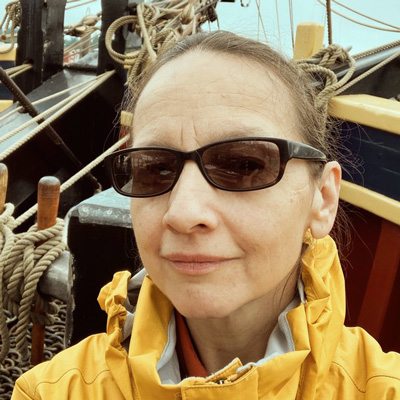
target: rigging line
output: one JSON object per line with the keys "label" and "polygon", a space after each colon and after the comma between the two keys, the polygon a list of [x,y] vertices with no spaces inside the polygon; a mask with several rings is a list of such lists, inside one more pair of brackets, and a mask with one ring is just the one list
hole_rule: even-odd
{"label": "rigging line", "polygon": [[[82,52],[85,52],[98,47],[98,43],[92,43],[91,45],[80,48],[74,49],[71,50],[66,53],[64,53],[64,56],[71,55],[78,55]],[[71,54],[70,53],[70,52],[75,52]]]}
{"label": "rigging line", "polygon": [[261,8],[260,1],[262,0],[256,0],[256,4],[258,9],[258,20],[260,25],[260,22],[264,33],[265,41],[268,42],[266,31],[263,21],[261,13]]}
{"label": "rigging line", "polygon": [[[332,8],[332,12],[350,21],[363,26],[374,29],[383,31],[392,32],[400,32],[400,30],[396,29],[383,28],[372,25],[367,24],[353,19],[340,13],[333,9]],[[322,0],[317,0],[317,2],[318,2],[325,7],[326,7]]]}
{"label": "rigging line", "polygon": [[[257,41],[259,41],[260,25],[260,13],[258,10],[257,19]],[[256,3],[257,7],[259,6],[258,1],[259,0],[256,0]]]}
{"label": "rigging line", "polygon": [[26,67],[20,69],[13,73],[9,74],[9,77],[13,79],[17,76],[33,68],[33,65],[31,64],[26,64]]}
{"label": "rigging line", "polygon": [[363,17],[379,23],[386,26],[394,28],[398,30],[400,30],[400,27],[398,26],[387,23],[381,20],[376,19],[360,12],[336,0],[332,0],[332,1],[340,6],[349,10]]}
{"label": "rigging line", "polygon": [[[45,111],[30,119],[16,128],[10,132],[0,137],[0,143],[2,143],[10,138],[14,136],[35,123],[38,122],[40,127],[40,120],[42,120],[46,117],[62,107],[69,103],[74,96],[70,96],[65,99],[51,107]],[[81,91],[76,94],[78,95],[86,89],[81,89]]]}
{"label": "rigging line", "polygon": [[290,23],[291,33],[292,49],[294,49],[295,43],[294,34],[294,30],[293,13],[293,4],[292,0],[289,0],[289,7]]}
{"label": "rigging line", "polygon": [[[110,154],[116,150],[129,140],[129,136],[125,136],[109,148],[103,153],[74,175],[66,181],[60,186],[60,194],[66,190],[84,176],[92,169],[102,162],[106,156]],[[14,221],[14,229],[20,225],[32,216],[37,212],[37,203]]]}
{"label": "rigging line", "polygon": [[[5,135],[0,138],[0,143],[5,141],[14,136],[36,122],[39,122],[39,127],[41,123],[39,119],[43,119],[57,110],[66,105],[73,99],[92,87],[94,87],[95,83],[91,84],[74,94],[69,96],[53,106],[19,126],[12,131]],[[37,101],[36,103],[37,105],[39,101],[43,100],[42,98],[41,100]],[[22,105],[20,108],[24,108]],[[104,74],[100,75],[103,76]],[[48,96],[51,97],[53,96]]]}
{"label": "rigging line", "polygon": [[400,51],[397,52],[368,70],[366,71],[362,74],[358,76],[336,91],[336,95],[337,95],[341,93],[347,89],[371,74],[400,56]]}
{"label": "rigging line", "polygon": [[[91,34],[95,31],[91,32],[90,32],[88,36],[84,37],[86,34],[76,41],[64,49],[64,55],[75,49],[80,47],[88,41],[90,41],[89,42],[98,38],[100,38],[100,35],[96,35],[92,37],[91,38]],[[98,42],[93,43],[96,44],[98,44]],[[90,38],[90,40],[87,39]]]}
{"label": "rigging line", "polygon": [[332,13],[331,4],[331,0],[326,0],[326,5],[327,19],[328,37],[328,44],[331,45],[332,43]]}
{"label": "rigging line", "polygon": [[353,58],[358,59],[363,57],[366,56],[374,54],[384,50],[390,49],[394,47],[400,46],[400,40],[396,40],[398,41],[391,42],[371,49],[353,55]]}
{"label": "rigging line", "polygon": [[281,36],[280,27],[280,23],[278,5],[278,1],[276,0],[275,1],[276,12],[277,20],[278,35],[279,41],[279,52],[282,52]]}
{"label": "rigging line", "polygon": [[71,6],[65,8],[65,11],[78,7],[94,2],[98,1],[96,0],[88,0],[88,1],[78,4]]}
{"label": "rigging line", "polygon": [[15,66],[8,68],[4,69],[5,72],[9,75],[20,70],[20,69],[25,68],[25,66],[28,64],[22,64],[20,65]]}
{"label": "rigging line", "polygon": [[101,79],[100,79],[88,88],[87,88],[78,96],[73,99],[66,105],[43,122],[13,145],[9,147],[6,151],[0,153],[0,160],[3,160],[41,131],[49,125],[55,120],[62,115],[85,97],[96,88],[106,81],[109,77],[115,73],[114,70],[105,73]]}
{"label": "rigging line", "polygon": [[[91,79],[68,88],[49,96],[43,98],[32,102],[33,105],[38,105],[53,99],[73,90],[77,89],[77,88],[90,83],[99,78],[97,77],[95,77]],[[6,114],[0,117],[0,122],[1,122],[7,118],[20,111],[25,107],[21,106],[18,106],[18,107]],[[102,76],[103,75],[99,75],[99,77]]]}

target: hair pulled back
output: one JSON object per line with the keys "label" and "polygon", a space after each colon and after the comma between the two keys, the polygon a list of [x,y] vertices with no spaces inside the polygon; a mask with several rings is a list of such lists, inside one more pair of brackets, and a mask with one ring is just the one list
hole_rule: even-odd
{"label": "hair pulled back", "polygon": [[[171,49],[160,56],[155,63],[137,78],[129,83],[130,91],[125,100],[125,109],[133,113],[139,98],[145,86],[159,69],[170,61],[195,50],[220,54],[225,54],[234,56],[257,63],[275,76],[284,86],[292,101],[292,105],[296,113],[298,123],[296,124],[297,130],[303,141],[323,151],[329,159],[336,159],[336,144],[332,142],[332,136],[327,134],[326,116],[324,112],[316,107],[315,102],[316,95],[312,77],[301,69],[293,60],[288,59],[265,44],[225,31],[217,31],[209,33],[200,33],[190,36],[179,42]],[[317,173],[317,168],[313,168],[313,172]],[[310,167],[317,166],[310,162]]]}

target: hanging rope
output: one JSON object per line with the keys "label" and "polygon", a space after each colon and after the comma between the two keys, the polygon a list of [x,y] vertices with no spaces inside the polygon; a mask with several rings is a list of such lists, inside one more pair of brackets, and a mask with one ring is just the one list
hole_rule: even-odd
{"label": "hanging rope", "polygon": [[328,37],[328,42],[330,46],[332,43],[332,15],[331,4],[331,0],[326,0],[326,5],[327,19]]}
{"label": "hanging rope", "polygon": [[[54,321],[54,317],[58,311],[58,306],[53,302],[41,296],[37,289],[38,282],[43,273],[56,258],[66,249],[66,245],[62,241],[62,234],[64,223],[62,219],[58,219],[56,225],[45,230],[37,231],[37,225],[32,226],[28,231],[20,234],[13,234],[12,230],[16,225],[12,215],[14,208],[12,204],[6,204],[4,212],[0,216],[0,299],[3,308],[0,313],[0,331],[2,346],[0,353],[0,363],[4,360],[10,349],[10,335],[4,310],[8,311],[11,315],[18,318],[15,331],[16,339],[16,348],[26,362],[29,358],[27,334],[29,322],[39,323],[43,325],[51,325]],[[38,306],[45,314],[34,314],[32,305]]]}
{"label": "hanging rope", "polygon": [[[356,64],[354,59],[348,52],[338,45],[333,44],[321,50],[312,57],[315,59],[320,59],[319,64],[315,64],[302,60],[298,61],[298,65],[306,72],[318,75],[324,77],[323,89],[317,94],[315,106],[327,117],[329,100],[338,93],[336,92],[349,81],[355,70]],[[343,63],[348,61],[349,65],[349,69],[345,75],[338,81],[336,75],[331,69],[337,62]]]}
{"label": "hanging rope", "polygon": [[393,25],[377,19],[362,13],[336,0],[332,0],[332,2],[352,12],[365,18],[381,24],[395,29],[399,31],[400,31],[400,26]]}
{"label": "hanging rope", "polygon": [[[136,15],[124,16],[114,21],[108,28],[105,39],[105,45],[112,59],[128,68],[128,82],[137,76],[151,64],[156,60],[158,55],[170,49],[177,41],[186,36],[195,33],[198,28],[215,14],[209,14],[207,10],[220,0],[209,4],[208,0],[183,0],[177,4],[172,5],[168,2],[161,2],[153,4],[143,3],[137,5],[136,10]],[[136,33],[142,37],[143,43],[141,49],[128,54],[118,53],[112,47],[112,39],[116,32],[124,25],[129,25],[134,26]]]}
{"label": "hanging rope", "polygon": [[5,14],[2,21],[0,23],[0,28],[3,32],[0,38],[2,40],[7,40],[7,33],[10,28],[10,34],[11,40],[10,47],[2,50],[0,50],[0,54],[4,54],[9,52],[14,49],[15,43],[15,29],[20,26],[21,16],[21,6],[19,1],[11,1],[6,5],[5,10]]}
{"label": "hanging rope", "polygon": [[[383,31],[392,32],[400,32],[400,30],[398,29],[383,28],[381,27],[368,24],[355,20],[349,17],[344,15],[333,9],[331,9],[332,12],[341,17],[355,23],[366,27]],[[325,7],[326,7],[326,4],[321,0],[317,0],[319,3]],[[384,23],[384,25],[388,25],[390,24]]]}

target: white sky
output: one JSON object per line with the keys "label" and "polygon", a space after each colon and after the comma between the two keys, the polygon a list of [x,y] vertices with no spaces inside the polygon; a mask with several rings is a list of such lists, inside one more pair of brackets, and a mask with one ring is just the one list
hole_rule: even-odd
{"label": "white sky", "polygon": [[[385,32],[361,26],[333,14],[333,41],[345,47],[352,46],[352,54],[356,53],[387,43],[400,39],[400,32]],[[292,47],[289,6],[290,0],[259,0],[261,13],[268,40],[276,49],[282,48],[288,55],[292,55]],[[233,3],[220,3],[217,7],[221,29],[232,31],[239,34],[264,41],[265,37],[260,24],[258,29],[257,0],[242,0],[246,4],[250,1],[249,7],[241,7],[241,0],[237,0]],[[337,0],[340,2],[362,13],[400,27],[400,0]],[[292,0],[294,28],[301,21],[307,22],[311,21],[325,23],[326,17],[325,8],[315,0]],[[85,14],[92,14],[100,11],[102,1],[98,0],[96,2],[66,11],[65,24],[77,23]],[[332,1],[332,8],[354,19],[377,26],[381,25],[355,14],[336,4]],[[10,0],[0,0],[0,17],[2,16],[5,4]],[[210,29],[218,29],[215,22]],[[276,6],[278,3],[279,29]],[[207,30],[207,24],[203,27]],[[79,3],[70,3],[74,5]]]}

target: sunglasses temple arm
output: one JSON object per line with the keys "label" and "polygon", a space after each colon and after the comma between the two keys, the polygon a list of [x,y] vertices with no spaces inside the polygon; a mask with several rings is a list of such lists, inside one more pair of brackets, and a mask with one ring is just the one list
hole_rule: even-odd
{"label": "sunglasses temple arm", "polygon": [[313,161],[327,161],[326,155],[321,151],[311,146],[301,143],[290,141],[288,143],[288,147],[290,158],[305,159]]}

